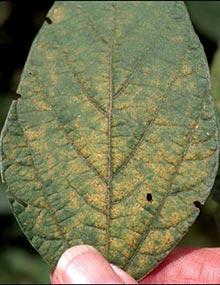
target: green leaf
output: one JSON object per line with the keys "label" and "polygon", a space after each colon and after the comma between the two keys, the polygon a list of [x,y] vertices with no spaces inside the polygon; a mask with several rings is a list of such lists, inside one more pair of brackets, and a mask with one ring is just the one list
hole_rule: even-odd
{"label": "green leaf", "polygon": [[[211,66],[211,73],[212,89],[212,93],[211,91],[215,103],[218,120],[218,126],[220,126],[220,50],[219,47],[215,53]],[[216,188],[214,192],[215,193],[217,193],[218,194],[214,196],[218,196],[219,188]],[[218,173],[220,173],[220,169],[219,168]]]}
{"label": "green leaf", "polygon": [[126,2],[79,2],[57,1],[49,12],[47,20],[33,43],[19,86],[20,100],[13,102],[2,133],[2,177],[9,187],[7,191],[15,214],[29,240],[49,264],[53,267],[64,250],[76,244],[89,244],[94,246],[111,262],[126,270],[137,279],[151,270],[163,259],[184,235],[199,213],[196,205],[205,201],[213,184],[217,169],[218,153],[218,138],[215,114],[210,94],[210,80],[207,62],[199,40],[195,34],[183,2]]}
{"label": "green leaf", "polygon": [[1,250],[0,255],[0,284],[49,284],[49,274],[47,266],[40,257],[31,255],[25,251],[14,247],[16,248],[12,248],[5,250]]}
{"label": "green leaf", "polygon": [[219,42],[220,38],[220,2],[216,1],[186,1],[189,12],[193,22],[198,30],[203,34],[210,38],[211,39],[217,42]]}
{"label": "green leaf", "polygon": [[219,124],[220,122],[220,47],[216,52],[214,56],[213,61],[211,66],[211,70],[212,88],[212,95],[213,95],[216,107],[218,118]]}
{"label": "green leaf", "polygon": [[6,193],[2,191],[5,190],[5,185],[0,182],[0,215],[4,215],[12,213],[11,212],[9,204],[5,194]]}

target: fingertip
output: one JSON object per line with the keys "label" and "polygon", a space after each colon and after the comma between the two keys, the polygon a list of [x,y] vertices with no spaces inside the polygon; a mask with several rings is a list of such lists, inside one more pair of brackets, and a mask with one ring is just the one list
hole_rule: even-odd
{"label": "fingertip", "polygon": [[140,282],[140,284],[164,284],[168,283],[177,284],[220,284],[220,248],[177,248],[171,252],[164,261],[160,264],[149,274],[143,278]]}
{"label": "fingertip", "polygon": [[53,284],[64,284],[68,283],[75,284],[124,284],[124,282],[116,272],[112,268],[110,265],[98,251],[94,248],[90,246],[86,245],[79,245],[81,246],[76,246],[69,249],[62,255],[53,274],[51,282]]}
{"label": "fingertip", "polygon": [[113,269],[116,273],[124,282],[126,284],[138,284],[138,282],[134,279],[127,273],[117,266],[112,264],[111,265]]}

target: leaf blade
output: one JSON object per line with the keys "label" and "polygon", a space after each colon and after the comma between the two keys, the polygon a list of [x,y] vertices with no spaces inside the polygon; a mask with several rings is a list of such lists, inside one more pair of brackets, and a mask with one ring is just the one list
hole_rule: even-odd
{"label": "leaf blade", "polygon": [[[28,238],[50,265],[54,266],[64,250],[73,245],[87,243],[96,247],[110,261],[125,269],[136,278],[140,278],[162,260],[185,233],[199,213],[192,203],[198,201],[204,203],[214,180],[218,158],[218,139],[215,115],[209,91],[209,72],[203,50],[193,30],[183,3],[129,2],[125,5],[117,2],[92,4],[83,1],[78,3],[57,2],[48,14],[53,24],[45,24],[34,42],[27,61],[18,90],[21,96],[17,103],[13,103],[3,136],[2,165],[5,179],[14,198],[12,202],[14,210]],[[150,201],[145,200],[147,195],[151,197]]]}

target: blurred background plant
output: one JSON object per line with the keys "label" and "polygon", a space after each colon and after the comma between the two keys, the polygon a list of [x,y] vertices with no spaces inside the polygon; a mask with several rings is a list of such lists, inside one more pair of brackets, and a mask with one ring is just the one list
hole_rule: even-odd
{"label": "blurred background plant", "polygon": [[[22,70],[32,42],[35,36],[40,28],[53,1],[48,1],[29,1],[25,2],[19,1],[15,2],[5,1],[0,1],[0,131],[2,127],[12,100],[17,98],[16,91]],[[47,266],[41,258],[29,243],[20,229],[14,217],[11,212],[10,207],[3,190],[5,186],[0,183],[0,221],[1,225],[0,242],[0,283],[17,283],[21,284],[26,283],[49,283],[49,274]],[[212,75],[213,97],[215,98],[217,110],[220,115],[220,52],[217,48],[220,41],[220,2],[214,1],[186,1],[187,6],[196,31],[204,47],[211,70]],[[220,246],[220,171],[211,194],[207,202],[201,211],[199,217],[179,246],[214,247]]]}

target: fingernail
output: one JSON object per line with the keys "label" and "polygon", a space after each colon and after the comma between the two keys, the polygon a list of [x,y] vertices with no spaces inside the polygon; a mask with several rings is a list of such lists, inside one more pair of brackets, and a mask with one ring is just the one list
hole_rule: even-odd
{"label": "fingernail", "polygon": [[125,284],[138,284],[138,282],[134,279],[127,273],[117,266],[113,264],[111,264],[111,266],[117,275],[122,279]]}
{"label": "fingernail", "polygon": [[52,284],[89,284],[124,284],[124,282],[115,272],[107,261],[101,255],[96,249],[90,246],[86,245],[79,245],[81,246],[76,246],[69,249],[62,255],[58,263],[53,275],[52,280]]}

